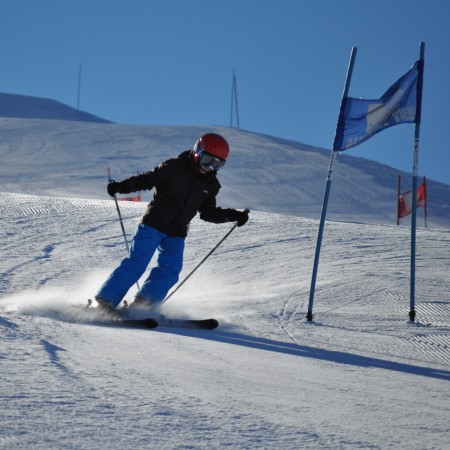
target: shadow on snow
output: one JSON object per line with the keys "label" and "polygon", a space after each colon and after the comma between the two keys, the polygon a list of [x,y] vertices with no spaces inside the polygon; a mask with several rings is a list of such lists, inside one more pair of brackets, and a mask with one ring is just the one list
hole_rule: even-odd
{"label": "shadow on snow", "polygon": [[228,344],[238,345],[244,347],[313,359],[335,363],[356,366],[366,368],[378,368],[403,373],[450,381],[450,371],[396,362],[349,353],[337,351],[321,349],[287,342],[277,341],[270,339],[217,330],[213,331],[196,330],[166,329],[158,328],[158,331],[183,335],[216,341]]}

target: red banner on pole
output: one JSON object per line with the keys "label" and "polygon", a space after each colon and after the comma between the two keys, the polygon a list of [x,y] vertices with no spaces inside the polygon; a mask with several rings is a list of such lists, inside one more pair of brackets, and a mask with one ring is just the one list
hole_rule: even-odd
{"label": "red banner on pole", "polygon": [[120,201],[125,201],[140,202],[141,200],[141,196],[139,195],[131,197],[123,197],[121,198],[117,197],[117,200]]}
{"label": "red banner on pole", "polygon": [[[399,224],[399,219],[403,218],[407,216],[412,213],[412,191],[408,191],[400,195],[400,187],[401,179],[399,175],[398,192],[398,205],[397,220],[397,224]],[[427,218],[426,189],[426,179],[427,178],[423,177],[423,183],[417,187],[417,200],[416,207],[423,207],[424,209],[425,218]]]}

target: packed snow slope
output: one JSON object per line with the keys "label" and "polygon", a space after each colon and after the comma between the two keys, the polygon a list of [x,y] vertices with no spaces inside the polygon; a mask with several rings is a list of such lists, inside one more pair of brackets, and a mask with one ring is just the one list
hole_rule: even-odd
{"label": "packed snow slope", "polygon": [[[417,322],[409,324],[409,230],[405,227],[330,221],[326,226],[314,310],[314,323],[304,323],[318,222],[313,219],[255,211],[247,225],[237,229],[166,304],[167,315],[217,318],[222,325],[212,332],[162,328],[154,330],[121,329],[82,321],[74,305],[82,306],[126,252],[113,200],[90,200],[2,193],[0,197],[2,257],[0,261],[0,361],[2,377],[0,392],[0,449],[98,449],[148,448],[163,449],[256,449],[343,448],[447,449],[450,425],[450,230],[418,230],[417,281]],[[195,218],[187,240],[184,278],[232,226],[207,224]],[[126,231],[132,234],[142,212],[144,204],[121,203]]]}
{"label": "packed snow slope", "polygon": [[[117,180],[150,170],[161,162],[190,148],[201,134],[212,131],[224,135],[230,142],[231,152],[225,168],[219,173],[222,185],[221,196],[223,205],[314,218],[320,217],[331,151],[291,141],[241,130],[214,126],[140,126],[34,119],[0,118],[0,159],[0,191],[5,192],[106,199],[107,167],[111,168],[113,177]],[[398,175],[402,174],[402,193],[411,190],[412,176],[389,167],[366,159],[344,155],[337,157],[328,209],[328,219],[375,223],[396,224]],[[450,186],[428,180],[428,226],[450,228]],[[423,227],[423,207],[418,212],[418,224]],[[151,192],[143,193],[143,200],[150,200]],[[410,218],[402,219],[402,224],[409,225]]]}

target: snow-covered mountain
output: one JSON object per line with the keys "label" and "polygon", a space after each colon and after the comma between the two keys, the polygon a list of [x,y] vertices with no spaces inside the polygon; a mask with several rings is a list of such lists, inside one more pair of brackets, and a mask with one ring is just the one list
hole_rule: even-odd
{"label": "snow-covered mountain", "polygon": [[[408,323],[410,227],[395,225],[396,171],[358,158],[341,158],[336,169],[329,216],[326,226],[316,292],[313,323],[305,322],[318,222],[330,152],[266,136],[218,127],[142,127],[43,120],[1,118],[0,204],[2,255],[0,262],[0,448],[11,449],[147,449],[274,449],[447,448],[450,429],[450,233],[444,211],[439,217],[444,228],[418,229],[416,283],[417,321]],[[204,130],[219,130],[230,140],[233,154],[220,176],[223,186],[218,202],[227,205],[253,208],[248,224],[236,229],[165,306],[167,315],[218,318],[221,326],[212,332],[160,327],[153,331],[126,329],[84,322],[77,312],[126,252],[114,202],[104,194],[108,165],[118,179],[158,164],[160,160],[185,149]],[[212,225],[195,218],[187,240],[183,279],[230,229],[232,224]],[[120,203],[126,234],[132,235],[144,207],[143,203]],[[382,201],[395,211],[380,216]],[[384,186],[393,173],[393,187]]]}
{"label": "snow-covered mountain", "polygon": [[[111,168],[114,177],[119,180],[154,167],[164,160],[192,147],[196,139],[204,132],[213,131],[223,134],[230,142],[231,152],[227,165],[219,175],[223,186],[220,196],[225,206],[248,207],[260,211],[275,212],[313,218],[320,217],[330,155],[330,151],[291,141],[236,129],[212,126],[140,126],[34,119],[0,118],[0,155],[2,163],[0,167],[0,191],[87,198],[106,198],[107,167]],[[375,223],[396,224],[398,174],[402,175],[402,192],[411,190],[411,175],[372,161],[343,154],[337,158],[328,210],[329,219]],[[429,226],[450,228],[450,186],[427,180]],[[418,226],[423,226],[423,209],[418,209]],[[144,194],[143,199],[148,200],[152,193]],[[402,224],[409,225],[410,219],[403,219]]]}
{"label": "snow-covered mountain", "polygon": [[107,123],[111,122],[86,112],[78,110],[55,100],[37,97],[14,94],[6,93],[0,93],[0,117],[6,117],[25,118],[29,119],[33,118],[55,120],[64,120],[86,122]]}

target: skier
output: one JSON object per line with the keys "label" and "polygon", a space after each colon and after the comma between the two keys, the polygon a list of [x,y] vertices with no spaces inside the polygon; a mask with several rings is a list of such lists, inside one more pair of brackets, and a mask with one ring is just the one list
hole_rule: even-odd
{"label": "skier", "polygon": [[107,187],[108,194],[113,197],[118,193],[127,194],[138,191],[155,189],[153,197],[149,203],[131,243],[129,254],[110,275],[98,291],[95,297],[99,307],[113,310],[119,305],[131,286],[137,282],[145,271],[156,250],[157,252],[157,263],[144,283],[137,292],[133,304],[153,307],[160,306],[170,289],[177,281],[182,268],[184,247],[189,224],[198,211],[202,220],[214,223],[237,222],[238,227],[243,225],[249,220],[248,210],[226,209],[216,206],[216,197],[221,186],[216,176],[218,171],[225,165],[229,152],[229,145],[223,137],[214,133],[209,133],[199,137],[192,150],[183,151],[178,157],[167,160],[151,171],[128,178],[120,182],[110,181]]}

